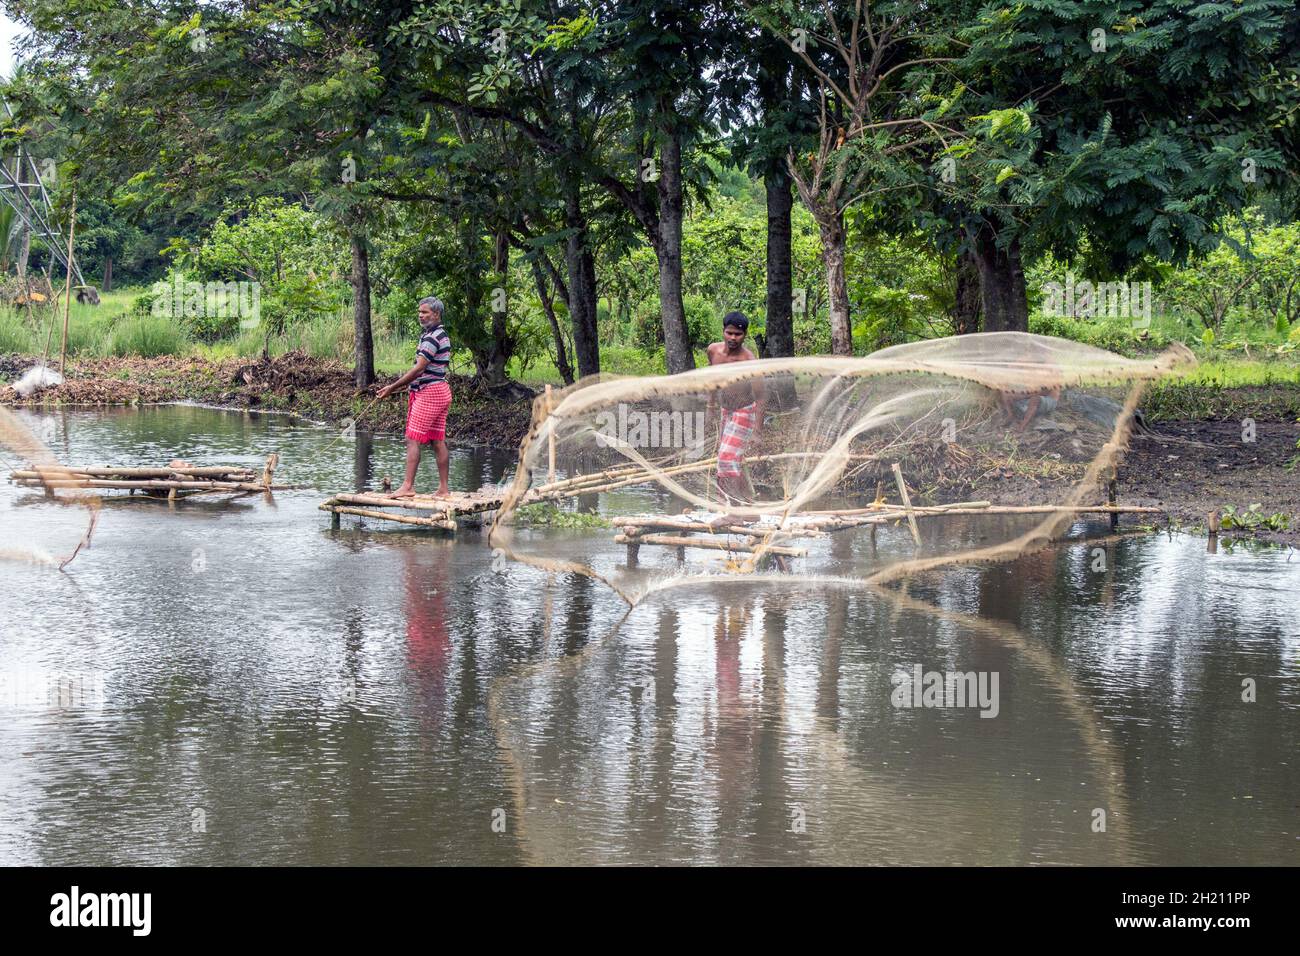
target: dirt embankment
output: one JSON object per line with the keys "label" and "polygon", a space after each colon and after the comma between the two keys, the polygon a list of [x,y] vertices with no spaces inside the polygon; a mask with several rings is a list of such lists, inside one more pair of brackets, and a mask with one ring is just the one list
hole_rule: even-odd
{"label": "dirt embankment", "polygon": [[[397,377],[389,375],[366,391],[358,391],[353,382],[351,369],[341,363],[314,359],[296,351],[266,362],[241,359],[213,361],[190,357],[84,359],[68,365],[65,383],[24,400],[11,389],[0,385],[0,404],[24,406],[135,405],[189,400],[229,408],[249,408],[291,412],[313,420],[336,422],[352,417],[360,427],[379,432],[401,433],[405,426],[406,404],[402,394],[375,403],[375,388]],[[454,397],[447,424],[449,440],[515,449],[530,425],[531,402],[525,391],[504,395],[494,394],[465,376],[450,377]],[[0,380],[11,381],[34,364],[35,358],[0,355]]]}
{"label": "dirt embankment", "polygon": [[[1300,425],[1293,421],[1259,421],[1243,436],[1243,423],[1238,419],[1223,421],[1164,421],[1134,432],[1117,468],[1119,504],[1164,508],[1175,525],[1191,530],[1205,529],[1210,512],[1222,512],[1229,506],[1241,514],[1257,503],[1262,518],[1280,514],[1288,524],[1287,528],[1263,526],[1223,532],[1300,546]],[[1053,475],[1054,464],[1028,458],[1014,468],[987,476],[969,496],[1007,504],[1052,500],[1054,489],[1081,476],[1082,467],[1073,475],[1062,469]],[[1105,489],[1099,487],[1093,501],[1105,502]],[[1163,526],[1163,519],[1151,523]]]}

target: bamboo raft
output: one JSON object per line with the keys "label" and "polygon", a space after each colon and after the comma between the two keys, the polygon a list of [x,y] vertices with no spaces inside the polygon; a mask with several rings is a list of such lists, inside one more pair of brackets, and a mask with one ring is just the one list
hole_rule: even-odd
{"label": "bamboo raft", "polygon": [[127,491],[132,496],[139,492],[146,498],[174,501],[189,496],[215,493],[241,495],[285,490],[293,486],[273,484],[273,477],[278,464],[278,454],[271,454],[260,473],[242,466],[210,466],[170,465],[161,467],[79,466],[51,465],[13,471],[9,479],[16,485],[43,489],[47,497],[54,497],[57,490]]}
{"label": "bamboo raft", "polygon": [[504,495],[494,492],[454,493],[444,498],[418,494],[412,497],[394,498],[383,492],[338,493],[318,506],[320,510],[330,512],[332,529],[339,529],[342,514],[455,532],[458,526],[456,519],[480,516],[487,512],[499,509],[504,501]]}
{"label": "bamboo raft", "polygon": [[789,516],[779,523],[771,517],[748,524],[726,515],[711,516],[689,511],[680,516],[640,515],[613,519],[620,530],[614,541],[627,546],[628,565],[636,565],[641,545],[656,545],[676,548],[681,561],[686,548],[716,550],[748,555],[758,551],[781,558],[805,557],[808,549],[788,546],[793,540],[825,537],[837,531],[870,526],[873,533],[880,526],[906,522],[918,546],[921,542],[917,521],[926,519],[980,515],[1002,515],[1097,514],[1110,516],[1113,524],[1120,514],[1165,515],[1163,508],[1111,504],[1071,506],[996,506],[986,501],[967,501],[935,506],[876,504],[866,508],[801,512]]}

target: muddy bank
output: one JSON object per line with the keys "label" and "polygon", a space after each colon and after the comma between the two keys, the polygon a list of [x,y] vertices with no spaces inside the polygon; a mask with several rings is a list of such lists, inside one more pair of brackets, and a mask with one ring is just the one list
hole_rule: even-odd
{"label": "muddy bank", "polygon": [[[353,384],[351,369],[342,363],[312,359],[304,353],[289,353],[266,362],[237,359],[213,361],[192,357],[82,359],[68,365],[65,383],[24,400],[8,387],[0,386],[0,404],[13,406],[126,405],[189,401],[236,409],[253,408],[289,412],[317,421],[341,422],[352,417],[359,427],[382,433],[401,433],[405,426],[405,395],[397,395],[376,403],[374,391],[398,376],[382,376],[376,385],[360,393]],[[452,375],[453,402],[447,420],[448,440],[515,450],[529,426],[532,402],[526,390],[507,396],[494,395],[469,378]],[[0,380],[11,381],[37,361],[30,357],[0,356]]]}
{"label": "muddy bank", "polygon": [[[1119,504],[1164,507],[1174,527],[1203,532],[1210,512],[1223,512],[1228,505],[1240,514],[1256,503],[1265,517],[1280,513],[1289,519],[1289,530],[1254,529],[1223,533],[1228,536],[1245,536],[1300,546],[1300,465],[1289,467],[1300,458],[1300,426],[1293,422],[1256,422],[1253,442],[1243,441],[1241,420],[1222,421],[1164,421],[1134,434],[1117,467]],[[1055,463],[1027,460],[1001,473],[995,473],[968,490],[971,497],[1009,504],[1052,500],[1064,485],[1082,476],[1082,469],[1059,468],[1052,474]],[[1123,517],[1124,525],[1153,524],[1164,528],[1164,518],[1151,521],[1148,515]],[[1090,500],[1105,502],[1105,487],[1098,487]]]}

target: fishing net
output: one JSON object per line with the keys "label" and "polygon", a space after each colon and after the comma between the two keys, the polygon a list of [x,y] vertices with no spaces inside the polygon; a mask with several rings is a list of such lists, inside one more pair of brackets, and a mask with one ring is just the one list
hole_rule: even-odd
{"label": "fishing net", "polygon": [[[1104,509],[1111,471],[1130,434],[1143,386],[1195,361],[1180,344],[1153,358],[1129,359],[1084,344],[1011,331],[963,336],[893,346],[863,358],[813,357],[725,363],[674,376],[643,378],[594,377],[537,400],[515,478],[490,533],[491,544],[509,557],[549,571],[579,573],[602,580],[633,604],[653,591],[703,580],[764,574],[851,577],[876,583],[952,562],[1006,559],[1042,546],[1076,520],[1082,508]],[[550,502],[571,510],[598,511],[612,527],[601,536],[544,532],[527,525]]]}
{"label": "fishing net", "polygon": [[56,503],[84,507],[88,513],[86,530],[68,553],[60,557],[39,545],[20,545],[11,533],[0,536],[0,559],[48,566],[62,569],[73,560],[83,547],[88,547],[98,519],[100,504],[98,496],[70,492],[55,496],[53,492],[67,475],[67,469],[59,465],[52,451],[21,421],[5,408],[0,407],[0,444],[6,453],[0,457],[11,469],[18,463],[37,476],[46,493]]}

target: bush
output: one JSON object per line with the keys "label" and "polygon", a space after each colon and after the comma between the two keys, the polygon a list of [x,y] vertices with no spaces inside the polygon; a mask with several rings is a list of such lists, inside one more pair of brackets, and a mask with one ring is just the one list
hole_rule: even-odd
{"label": "bush", "polygon": [[1030,333],[1052,336],[1078,342],[1121,354],[1132,355],[1139,351],[1164,348],[1168,343],[1168,337],[1155,329],[1135,330],[1128,325],[1038,314],[1030,315],[1029,328]]}
{"label": "bush", "polygon": [[[697,295],[685,295],[683,299],[688,341],[692,351],[722,337],[721,318],[706,299]],[[634,343],[646,353],[651,353],[664,347],[665,343],[662,315],[658,309],[636,315],[633,319],[632,337]]]}

